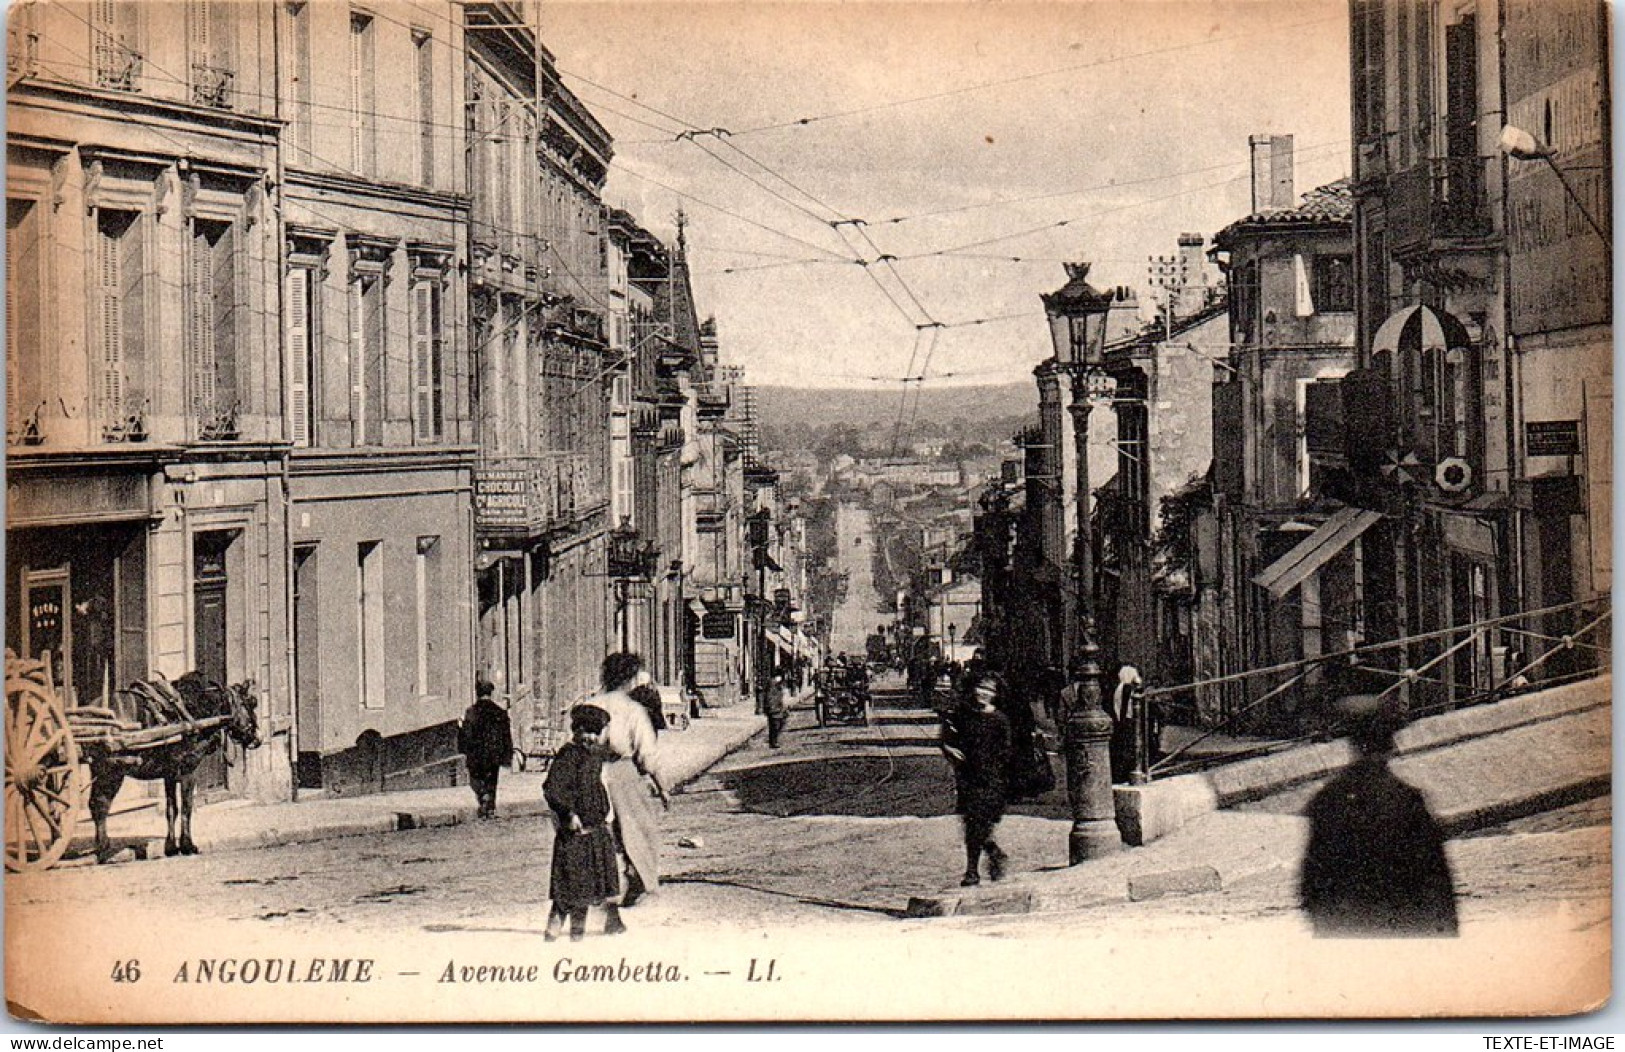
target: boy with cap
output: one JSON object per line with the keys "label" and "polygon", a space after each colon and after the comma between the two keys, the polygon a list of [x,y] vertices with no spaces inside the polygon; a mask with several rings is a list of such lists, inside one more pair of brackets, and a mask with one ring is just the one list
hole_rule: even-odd
{"label": "boy with cap", "polygon": [[553,758],[544,785],[544,796],[555,816],[555,838],[551,865],[549,896],[552,902],[544,939],[554,941],[565,917],[569,916],[571,941],[583,939],[589,908],[602,905],[606,911],[605,935],[625,932],[616,901],[620,893],[620,862],[611,826],[614,816],[603,780],[604,749],[601,740],[611,718],[606,710],[593,705],[580,705],[571,710],[572,739]]}

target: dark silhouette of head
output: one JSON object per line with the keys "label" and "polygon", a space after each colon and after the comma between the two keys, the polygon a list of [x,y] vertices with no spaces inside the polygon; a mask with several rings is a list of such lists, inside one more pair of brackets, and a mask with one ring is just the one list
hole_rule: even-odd
{"label": "dark silhouette of head", "polygon": [[586,731],[590,733],[600,733],[607,727],[611,717],[604,709],[591,705],[578,705],[571,710],[570,717],[572,732]]}
{"label": "dark silhouette of head", "polygon": [[1405,722],[1397,700],[1392,695],[1372,694],[1357,694],[1339,698],[1333,706],[1343,730],[1356,750],[1364,757],[1381,758],[1392,755],[1396,748],[1395,735]]}
{"label": "dark silhouette of head", "polygon": [[601,682],[603,690],[617,690],[628,687],[645,666],[642,657],[634,653],[626,652],[617,652],[606,656],[601,667]]}

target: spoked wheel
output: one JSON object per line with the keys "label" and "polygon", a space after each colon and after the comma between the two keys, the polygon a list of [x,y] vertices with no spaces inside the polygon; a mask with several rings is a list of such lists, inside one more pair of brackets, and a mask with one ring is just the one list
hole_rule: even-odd
{"label": "spoked wheel", "polygon": [[5,748],[5,868],[13,872],[48,868],[61,859],[71,839],[87,779],[63,706],[46,676],[26,667],[33,662],[7,663],[7,718]]}

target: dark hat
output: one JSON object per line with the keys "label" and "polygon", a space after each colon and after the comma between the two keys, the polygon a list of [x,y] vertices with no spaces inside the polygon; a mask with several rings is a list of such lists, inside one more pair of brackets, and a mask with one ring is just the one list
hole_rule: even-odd
{"label": "dark hat", "polygon": [[1360,694],[1343,696],[1333,702],[1332,708],[1342,732],[1346,734],[1357,748],[1364,752],[1388,752],[1394,749],[1394,736],[1405,723],[1404,713],[1397,697],[1391,694]]}
{"label": "dark hat", "polygon": [[571,725],[572,731],[585,731],[596,733],[603,731],[607,726],[611,718],[607,711],[597,706],[584,704],[574,707],[571,711]]}
{"label": "dark hat", "polygon": [[495,690],[494,684],[485,678],[481,677],[476,680],[476,696],[481,698],[492,696]]}

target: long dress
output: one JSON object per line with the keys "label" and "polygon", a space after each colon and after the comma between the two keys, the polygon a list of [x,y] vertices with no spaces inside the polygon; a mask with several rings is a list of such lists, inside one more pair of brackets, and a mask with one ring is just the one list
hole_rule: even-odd
{"label": "long dress", "polygon": [[615,758],[605,761],[604,783],[615,813],[621,848],[633,870],[646,888],[653,891],[659,884],[659,820],[654,800],[644,779],[645,774],[658,775],[660,768],[655,732],[644,708],[622,691],[610,691],[590,699],[586,703],[603,709],[611,716],[604,738],[605,749]]}
{"label": "long dress", "polygon": [[[602,778],[603,759],[579,743],[571,742],[562,747],[550,765],[543,794],[558,820],[550,872],[549,896],[561,913],[598,905],[620,893],[620,871],[614,837],[611,831],[612,809]],[[584,829],[579,833],[570,828],[570,816],[578,816]]]}

